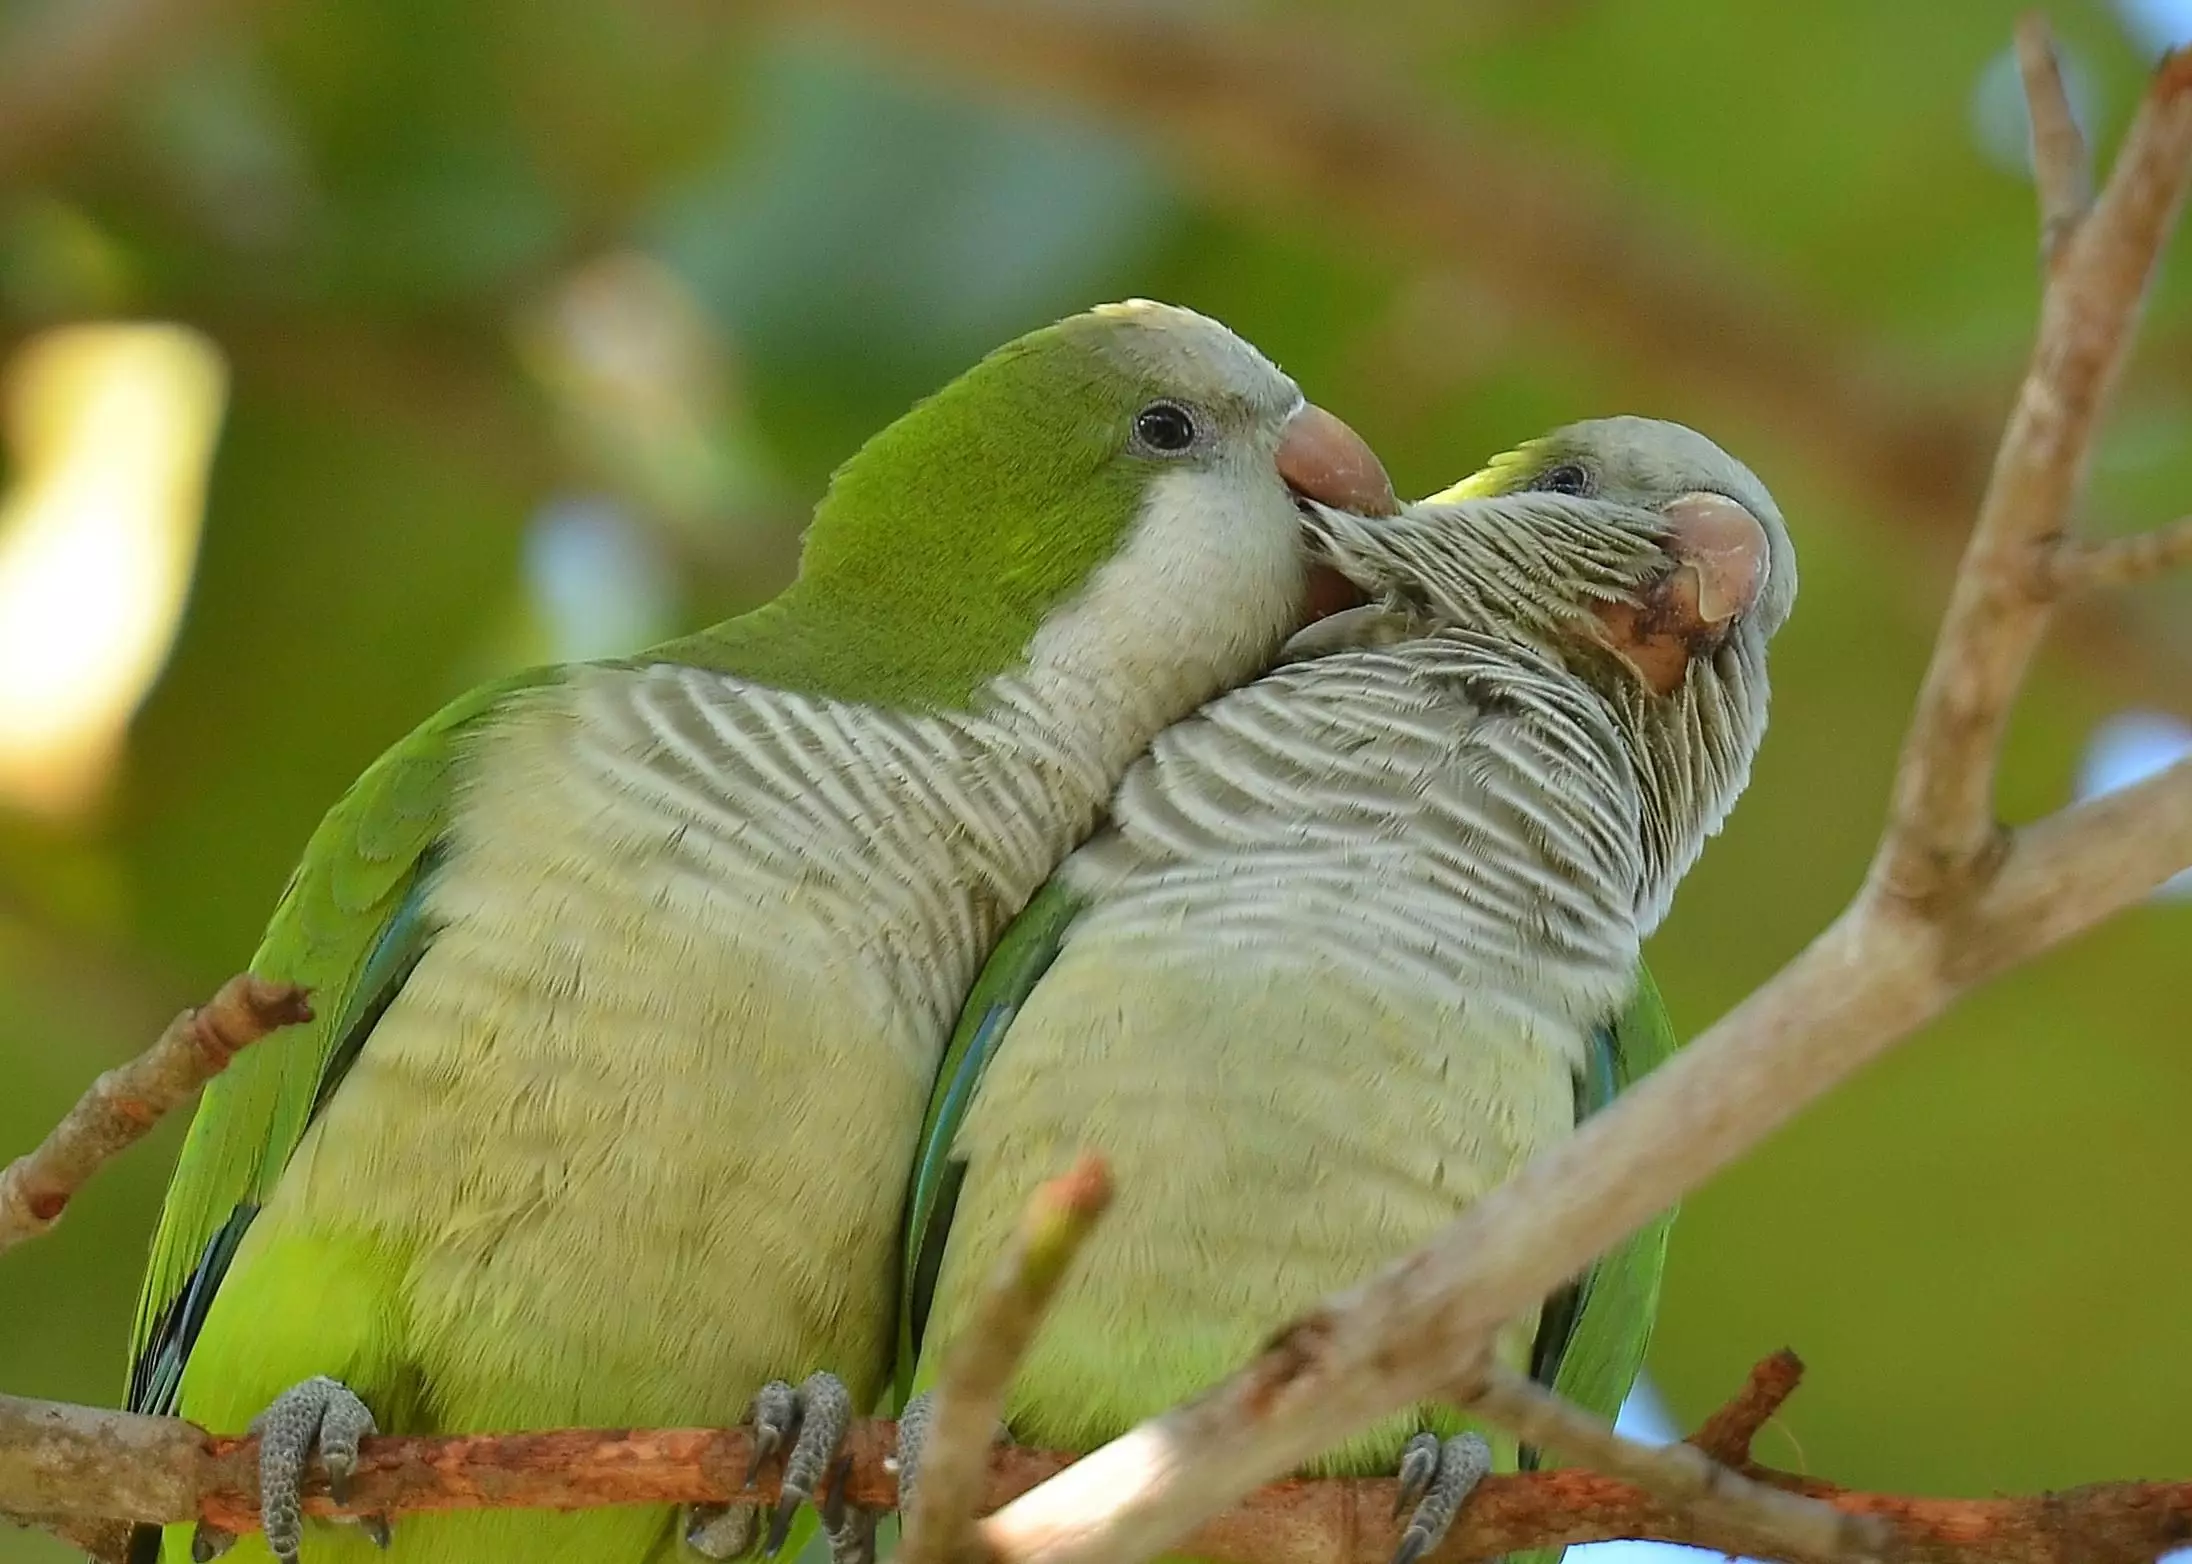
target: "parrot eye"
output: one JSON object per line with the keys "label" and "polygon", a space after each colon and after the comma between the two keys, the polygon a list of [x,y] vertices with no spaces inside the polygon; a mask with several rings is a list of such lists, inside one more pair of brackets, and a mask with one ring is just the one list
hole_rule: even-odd
{"label": "parrot eye", "polygon": [[1590,474],[1580,463],[1568,462],[1554,467],[1541,476],[1531,487],[1538,491],[1588,498],[1592,488]]}
{"label": "parrot eye", "polygon": [[1195,442],[1197,431],[1194,419],[1186,409],[1173,402],[1157,401],[1143,408],[1134,419],[1134,432],[1137,442],[1151,452],[1164,455],[1176,455],[1189,449]]}

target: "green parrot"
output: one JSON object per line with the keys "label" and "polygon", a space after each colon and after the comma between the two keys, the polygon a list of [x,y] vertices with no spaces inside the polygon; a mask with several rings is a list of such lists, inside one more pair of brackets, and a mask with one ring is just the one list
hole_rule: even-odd
{"label": "green parrot", "polygon": [[[1012,1385],[1005,1420],[1013,1439],[1084,1452],[1222,1379],[1288,1319],[1420,1243],[1670,1052],[1675,1038],[1639,953],[1684,874],[1739,795],[1766,721],[1766,647],[1794,600],[1795,560],[1778,510],[1757,478],[1705,438],[1677,425],[1627,417],[1577,424],[1530,443],[1376,529],[1319,508],[1331,557],[1376,600],[1302,630],[1278,668],[1165,731],[1127,773],[1102,827],[1021,914],[978,981],[939,1076],[911,1194],[901,1338],[901,1506],[917,1477],[927,1389],[1034,1187],[1088,1147],[1109,1159],[1117,1192]],[[1609,1418],[1633,1382],[1656,1309],[1665,1222],[1631,1240],[1498,1342],[1501,1358]],[[1534,1459],[1507,1441],[1495,1451],[1454,1408],[1428,1404],[1343,1441],[1315,1469],[1326,1476],[1399,1472],[1412,1516],[1395,1559],[1405,1564],[1435,1545],[1483,1472]]]}
{"label": "green parrot", "polygon": [[[243,1056],[204,1096],[165,1202],[134,1333],[128,1405],[262,1438],[263,1556],[298,1557],[298,1477],[314,1449],[344,1478],[363,1434],[734,1423],[752,1409],[763,1441],[790,1446],[796,1474],[776,1534],[828,1466],[851,1410],[876,1404],[890,1373],[906,1172],[951,1025],[996,936],[1089,829],[1125,767],[1164,725],[1266,665],[1305,615],[1311,581],[1305,502],[1395,510],[1376,456],[1252,347],[1212,320],[1136,300],[1075,316],[1004,346],[873,439],[838,471],[813,517],[796,582],[764,608],[626,660],[537,669],[465,694],[383,755],[327,814],[276,907],[253,969],[310,985],[317,1019]],[[674,1512],[631,1508],[566,1514],[503,1511],[423,1516],[398,1527],[393,1552],[413,1564],[637,1564],[678,1546]],[[701,1516],[689,1541],[716,1557],[748,1545],[754,1510]],[[314,1552],[352,1558],[386,1526],[319,1528]],[[235,1539],[175,1527],[163,1546],[207,1558]]]}

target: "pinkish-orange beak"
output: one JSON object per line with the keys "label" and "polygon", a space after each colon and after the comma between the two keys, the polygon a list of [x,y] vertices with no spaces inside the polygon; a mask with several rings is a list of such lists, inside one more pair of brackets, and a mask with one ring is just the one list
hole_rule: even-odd
{"label": "pinkish-orange beak", "polygon": [[1719,494],[1700,492],[1682,495],[1663,509],[1669,528],[1664,547],[1676,566],[1649,589],[1640,605],[1611,604],[1599,611],[1604,640],[1658,696],[1670,695],[1682,685],[1692,662],[1717,650],[1733,622],[1756,605],[1770,575],[1770,544],[1764,527],[1752,513],[1733,500]]}
{"label": "pinkish-orange beak", "polygon": [[[1289,419],[1276,452],[1276,463],[1280,476],[1296,494],[1332,508],[1372,518],[1391,516],[1399,511],[1398,499],[1383,465],[1368,444],[1343,421],[1317,405],[1305,402]],[[1323,561],[1312,561],[1307,570],[1305,620],[1313,621],[1366,603],[1366,595],[1355,583]]]}
{"label": "pinkish-orange beak", "polygon": [[1289,419],[1276,452],[1276,464],[1281,477],[1296,493],[1335,509],[1369,517],[1386,517],[1400,509],[1393,487],[1381,461],[1363,439],[1338,417],[1306,401]]}

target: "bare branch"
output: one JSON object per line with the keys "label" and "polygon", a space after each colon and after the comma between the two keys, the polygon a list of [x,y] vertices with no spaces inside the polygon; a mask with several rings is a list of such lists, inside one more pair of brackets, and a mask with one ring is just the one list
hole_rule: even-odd
{"label": "bare branch", "polygon": [[1518,1436],[1525,1443],[1553,1450],[1574,1464],[1633,1483],[1671,1508],[1686,1524],[1744,1537],[1743,1552],[1806,1560],[1875,1560],[1881,1558],[1892,1540],[1888,1528],[1875,1518],[1842,1512],[1827,1503],[1774,1488],[1722,1463],[1687,1441],[1658,1447],[1626,1439],[1607,1424],[1522,1375],[1494,1365],[1467,1403],[1471,1412]]}
{"label": "bare branch", "polygon": [[305,989],[244,974],[231,979],[206,1006],[179,1013],[151,1048],[128,1063],[102,1074],[44,1142],[0,1172],[0,1252],[45,1231],[58,1219],[70,1199],[104,1163],[143,1136],[156,1122],[224,1069],[237,1053],[275,1029],[311,1019]]}
{"label": "bare branch", "polygon": [[2069,103],[2051,30],[2043,14],[2034,11],[2019,18],[2015,31],[2016,52],[2029,112],[2034,176],[2041,209],[2041,245],[2043,261],[2052,270],[2092,203],[2091,156]]}
{"label": "bare branch", "polygon": [[2048,557],[2049,588],[2064,595],[2141,583],[2192,563],[2192,516],[2184,516],[2154,531],[2117,538],[2094,540],[2064,539]]}
{"label": "bare branch", "polygon": [[977,1551],[976,1520],[988,1487],[988,1460],[1011,1380],[1068,1268],[1111,1199],[1110,1174],[1101,1158],[1086,1154],[1069,1173],[1036,1189],[1018,1229],[991,1275],[972,1319],[951,1346],[936,1393],[913,1502],[900,1554],[903,1564],[936,1564],[972,1557]]}
{"label": "bare branch", "polygon": [[[781,1467],[772,1459],[751,1491],[738,1487],[753,1447],[745,1430],[616,1431],[366,1440],[348,1509],[337,1509],[316,1476],[304,1507],[310,1515],[405,1514],[494,1506],[568,1510],[612,1504],[776,1501]],[[257,1527],[255,1441],[213,1438],[180,1421],[0,1397],[0,1510],[116,1556],[114,1514],[153,1524],[203,1519],[237,1534]],[[1883,1564],[2139,1564],[2181,1541],[2192,1526],[2192,1484],[2106,1484],[2029,1499],[1956,1500],[1873,1495],[1747,1465],[1747,1475],[1890,1527]],[[1637,1487],[1597,1472],[1568,1469],[1490,1478],[1475,1492],[1429,1564],[1452,1564],[1514,1550],[1622,1538],[1678,1542],[1730,1552],[1750,1546],[1742,1534],[1710,1520],[1683,1520]],[[1193,1552],[1221,1564],[1387,1564],[1396,1536],[1393,1479],[1274,1483],[1188,1539]],[[1760,1365],[1743,1391],[1693,1438],[1699,1444],[1754,1428],[1793,1383],[1793,1359],[1782,1354]],[[892,1424],[858,1423],[848,1437],[850,1502],[884,1508],[896,1499],[887,1459],[896,1434]],[[990,1453],[989,1505],[1003,1502],[1058,1472],[1068,1456],[1001,1448]]]}
{"label": "bare branch", "polygon": [[1741,1390],[1706,1420],[1686,1441],[1722,1464],[1742,1469],[1750,1465],[1753,1442],[1766,1423],[1772,1419],[1801,1383],[1805,1367],[1795,1352],[1784,1347],[1756,1364]]}
{"label": "bare branch", "polygon": [[1979,513],[1905,745],[1887,839],[1872,871],[1875,888],[1923,906],[1945,895],[1964,893],[1997,847],[1993,800],[1997,752],[2012,704],[2048,621],[2052,598],[2035,588],[2034,559],[2063,525],[2082,480],[2103,405],[2126,356],[2147,283],[2192,176],[2192,54],[2178,53],[2164,63],[2138,112],[2104,192],[2059,258],[2044,301],[2038,341]]}

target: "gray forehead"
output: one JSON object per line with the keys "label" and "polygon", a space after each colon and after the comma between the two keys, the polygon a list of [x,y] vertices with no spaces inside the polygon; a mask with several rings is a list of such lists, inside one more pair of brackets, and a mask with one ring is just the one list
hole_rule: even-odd
{"label": "gray forehead", "polygon": [[1603,464],[1602,477],[1615,485],[1654,492],[1669,488],[1710,488],[1725,492],[1778,521],[1779,514],[1763,482],[1745,465],[1702,434],[1678,423],[1635,416],[1619,416],[1576,423],[1562,432],[1564,438],[1588,447]]}
{"label": "gray forehead", "polygon": [[1255,347],[1221,323],[1186,308],[1147,300],[1133,300],[1098,307],[1081,316],[1104,355],[1131,373],[1196,399],[1241,399],[1260,412],[1283,416],[1302,399],[1296,384]]}
{"label": "gray forehead", "polygon": [[1787,619],[1797,588],[1797,572],[1793,541],[1778,506],[1763,483],[1748,467],[1700,433],[1676,423],[1634,416],[1621,416],[1578,423],[1560,432],[1567,441],[1587,446],[1602,468],[1602,489],[1651,508],[1685,490],[1701,488],[1725,494],[1750,510],[1766,528],[1773,562],[1764,600],[1754,617],[1770,635]]}

